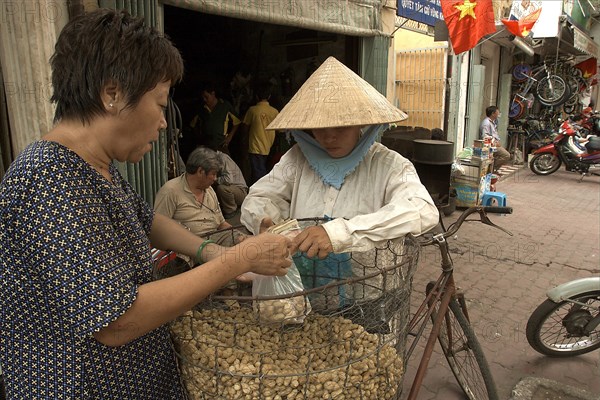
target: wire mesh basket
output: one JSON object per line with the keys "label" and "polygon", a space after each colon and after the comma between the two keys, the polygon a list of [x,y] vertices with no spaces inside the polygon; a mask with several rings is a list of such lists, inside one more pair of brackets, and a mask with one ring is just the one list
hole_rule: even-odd
{"label": "wire mesh basket", "polygon": [[[414,270],[418,260],[419,249],[414,239],[408,237],[389,242],[369,251],[331,255],[323,260],[309,258],[305,255],[295,254],[293,259],[302,279],[304,290],[277,296],[253,296],[249,284],[241,283],[211,296],[172,323],[171,330],[184,385],[190,399],[249,399],[301,399],[305,400],[322,399],[400,399],[404,366],[403,354],[406,341],[410,294]],[[287,317],[267,318],[261,313],[274,312],[270,306],[273,302],[292,303],[296,305]],[[172,274],[171,269],[180,265],[163,257],[155,263],[155,277],[159,279]],[[299,220],[303,227],[324,222],[316,218]],[[299,312],[303,312],[301,323],[297,323]]]}

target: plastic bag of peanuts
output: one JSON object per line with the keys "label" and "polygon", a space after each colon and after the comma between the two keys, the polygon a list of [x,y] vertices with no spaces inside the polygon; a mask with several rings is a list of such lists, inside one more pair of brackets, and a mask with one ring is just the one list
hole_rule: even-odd
{"label": "plastic bag of peanuts", "polygon": [[[283,296],[282,298],[270,299],[258,299],[253,301],[253,309],[257,314],[260,322],[265,323],[297,324],[302,323],[311,310],[310,302],[307,296],[294,294],[304,291],[304,289],[299,271],[293,262],[285,276],[265,276],[256,274],[253,278],[252,291],[253,297]],[[284,235],[291,238],[300,233],[301,229],[297,221],[294,219],[272,227],[268,230],[271,232]]]}

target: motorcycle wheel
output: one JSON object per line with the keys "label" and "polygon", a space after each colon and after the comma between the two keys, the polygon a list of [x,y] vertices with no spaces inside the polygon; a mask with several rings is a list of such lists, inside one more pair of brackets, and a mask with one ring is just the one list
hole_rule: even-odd
{"label": "motorcycle wheel", "polygon": [[557,171],[560,167],[562,163],[559,158],[550,153],[541,153],[535,155],[530,162],[530,168],[535,174],[540,175],[549,175]]}
{"label": "motorcycle wheel", "polygon": [[600,348],[600,326],[596,326],[589,336],[584,336],[579,331],[593,318],[598,315],[600,304],[600,290],[576,295],[565,301],[556,303],[548,299],[539,305],[529,318],[526,329],[526,337],[532,348],[544,355],[555,357],[568,357],[587,353]]}

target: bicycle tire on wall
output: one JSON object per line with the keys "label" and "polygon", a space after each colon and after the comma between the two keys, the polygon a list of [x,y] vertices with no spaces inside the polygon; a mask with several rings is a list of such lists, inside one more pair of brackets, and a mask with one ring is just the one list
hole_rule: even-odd
{"label": "bicycle tire on wall", "polygon": [[509,118],[515,119],[519,119],[520,118],[525,114],[525,110],[526,108],[523,102],[516,98],[515,98],[510,105],[509,110]]}
{"label": "bicycle tire on wall", "polygon": [[[482,349],[469,322],[467,320],[457,300],[453,299],[450,303],[449,311],[446,316],[438,337],[439,342],[450,367],[459,385],[469,400],[497,400],[499,399],[494,381],[488,364]],[[448,327],[454,336],[460,335],[459,340],[460,346],[453,346],[454,349],[459,349],[462,351],[455,353],[448,345]],[[463,355],[467,358],[462,362],[458,357]]]}
{"label": "bicycle tire on wall", "polygon": [[568,104],[570,103],[568,102],[564,104],[563,105],[563,110],[566,114],[570,114],[574,113],[576,105],[572,104]]}
{"label": "bicycle tire on wall", "polygon": [[521,63],[514,65],[512,69],[512,77],[515,82],[520,83],[526,81],[531,74],[532,70],[532,67],[528,64],[524,63]]}
{"label": "bicycle tire on wall", "polygon": [[544,106],[556,106],[562,104],[569,99],[571,93],[568,85],[563,78],[557,75],[552,75],[540,79],[535,89],[534,94],[537,100]]}

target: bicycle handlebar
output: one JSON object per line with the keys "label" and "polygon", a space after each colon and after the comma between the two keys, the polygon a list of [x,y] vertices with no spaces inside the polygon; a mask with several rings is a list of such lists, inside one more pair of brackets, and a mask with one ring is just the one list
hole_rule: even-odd
{"label": "bicycle handlebar", "polygon": [[484,212],[487,213],[508,214],[512,214],[512,210],[513,211],[512,207],[506,207],[488,206],[484,206],[486,207],[482,207]]}
{"label": "bicycle handlebar", "polygon": [[474,213],[479,213],[481,222],[501,230],[512,236],[512,233],[496,225],[490,221],[486,214],[488,213],[505,214],[512,214],[513,210],[512,207],[503,207],[481,206],[473,206],[475,207],[470,207],[463,211],[463,212],[455,222],[451,224],[447,230],[443,232],[434,233],[434,238],[427,240],[423,240],[418,237],[416,238],[421,246],[427,246],[436,243],[437,241],[436,237],[442,236],[445,238],[452,236],[456,233],[468,216]]}

